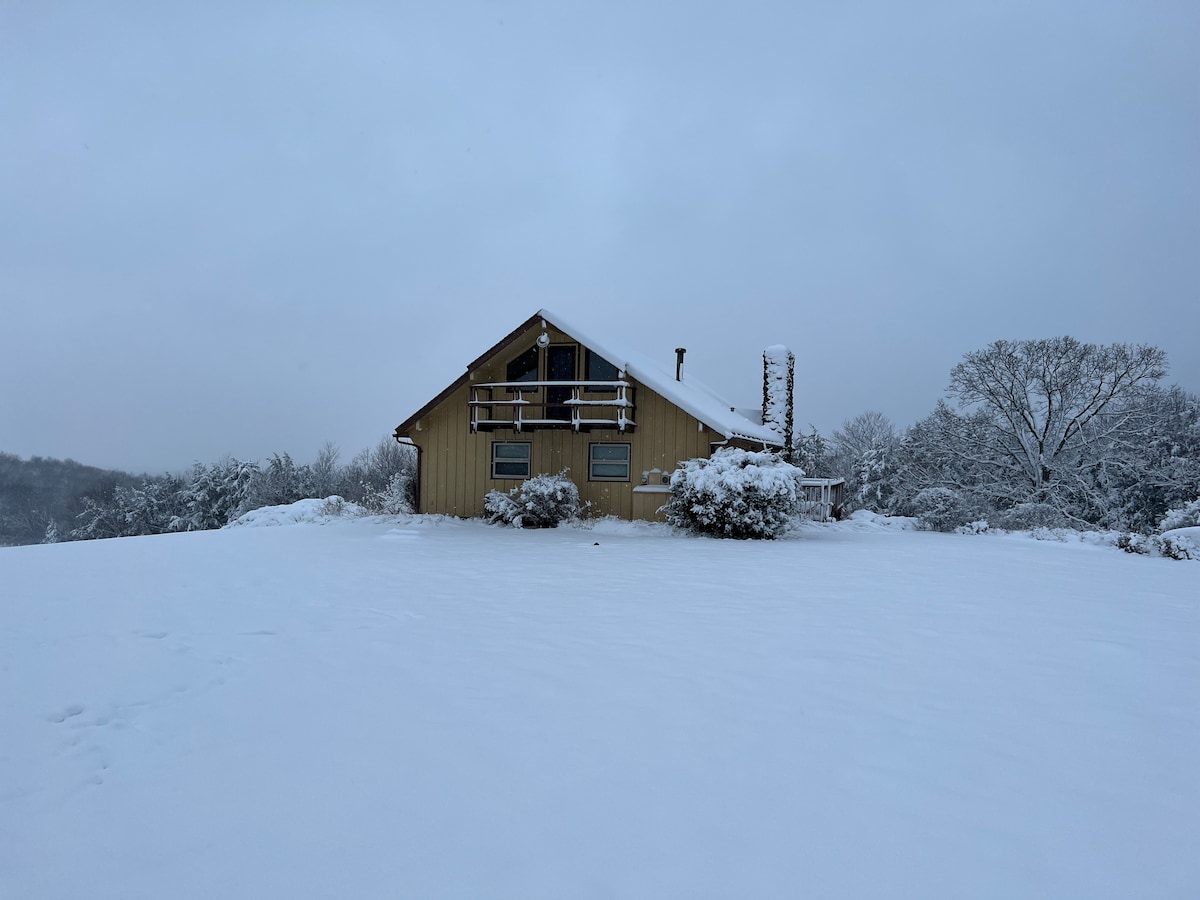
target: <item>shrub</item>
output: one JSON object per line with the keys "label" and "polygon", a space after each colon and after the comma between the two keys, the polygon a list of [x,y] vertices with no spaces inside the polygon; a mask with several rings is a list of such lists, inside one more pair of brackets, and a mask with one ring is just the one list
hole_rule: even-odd
{"label": "shrub", "polygon": [[1200,549],[1186,537],[1173,535],[1161,536],[1153,535],[1149,536],[1125,533],[1117,537],[1116,546],[1128,553],[1151,556],[1161,556],[1176,560],[1200,559]]}
{"label": "shrub", "polygon": [[747,539],[773,539],[784,533],[798,513],[803,494],[801,483],[804,471],[771,453],[723,448],[708,459],[693,459],[681,462],[671,478],[671,499],[663,509],[670,524],[693,532],[726,538]]}
{"label": "shrub", "polygon": [[492,522],[502,522],[518,527],[555,527],[561,522],[577,518],[581,509],[578,488],[567,476],[568,469],[556,475],[540,474],[528,479],[507,493],[496,490],[490,491],[485,497],[485,508]]}
{"label": "shrub", "polygon": [[974,535],[985,534],[989,532],[990,528],[989,522],[985,519],[981,519],[956,527],[955,532],[961,534]]}
{"label": "shrub", "polygon": [[365,490],[361,505],[370,510],[387,515],[403,515],[413,513],[414,479],[408,472],[396,471],[390,476],[384,488],[380,490],[369,488]]}
{"label": "shrub", "polygon": [[966,524],[974,518],[974,511],[959,491],[944,487],[932,487],[921,490],[913,499],[912,506],[922,529],[943,532],[950,532]]}
{"label": "shrub", "polygon": [[1128,553],[1143,555],[1148,555],[1150,551],[1149,541],[1142,535],[1137,535],[1129,533],[1124,533],[1119,536],[1116,541],[1116,547]]}
{"label": "shrub", "polygon": [[1174,535],[1168,535],[1158,538],[1160,543],[1162,555],[1175,560],[1185,560],[1200,559],[1200,549],[1192,541],[1185,537]]}

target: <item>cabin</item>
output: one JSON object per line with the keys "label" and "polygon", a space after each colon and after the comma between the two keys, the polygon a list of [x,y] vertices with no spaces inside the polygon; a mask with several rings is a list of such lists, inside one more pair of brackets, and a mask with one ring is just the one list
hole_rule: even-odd
{"label": "cabin", "polygon": [[652,521],[666,500],[672,472],[680,460],[710,456],[715,449],[726,446],[784,451],[790,449],[794,356],[779,346],[764,352],[764,414],[741,412],[684,372],[684,348],[677,349],[674,370],[578,327],[552,311],[541,309],[469,364],[463,374],[395,429],[396,440],[414,445],[418,453],[416,511],[465,517],[482,516],[485,494],[494,489],[507,491],[531,475],[567,471],[594,514]]}

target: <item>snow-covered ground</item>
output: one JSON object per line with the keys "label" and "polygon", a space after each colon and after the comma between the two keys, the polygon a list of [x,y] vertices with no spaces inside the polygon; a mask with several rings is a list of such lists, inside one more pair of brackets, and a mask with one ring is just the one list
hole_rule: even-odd
{"label": "snow-covered ground", "polygon": [[[523,532],[464,521],[353,520],[0,550],[0,898],[263,898],[1196,897],[1200,873],[1200,563],[1141,558],[1090,544],[918,533],[862,519],[769,544],[674,538],[662,527],[616,525]],[[307,514],[259,516],[275,523],[313,520]]]}

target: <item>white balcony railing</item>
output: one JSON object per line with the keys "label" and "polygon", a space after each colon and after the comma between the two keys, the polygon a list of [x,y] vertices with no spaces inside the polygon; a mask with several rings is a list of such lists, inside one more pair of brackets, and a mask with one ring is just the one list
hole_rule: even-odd
{"label": "white balcony railing", "polygon": [[604,428],[625,431],[634,427],[632,394],[634,389],[627,381],[533,381],[474,384],[469,404],[471,432],[509,427],[517,431],[546,427],[571,428],[576,431]]}

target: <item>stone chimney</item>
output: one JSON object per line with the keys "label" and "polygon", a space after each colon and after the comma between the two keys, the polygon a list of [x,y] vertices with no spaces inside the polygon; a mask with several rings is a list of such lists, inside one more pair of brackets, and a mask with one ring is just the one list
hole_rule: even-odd
{"label": "stone chimney", "polygon": [[790,457],[793,447],[794,371],[794,354],[783,345],[774,345],[763,350],[764,369],[763,392],[763,424],[776,433],[784,447],[785,454]]}

